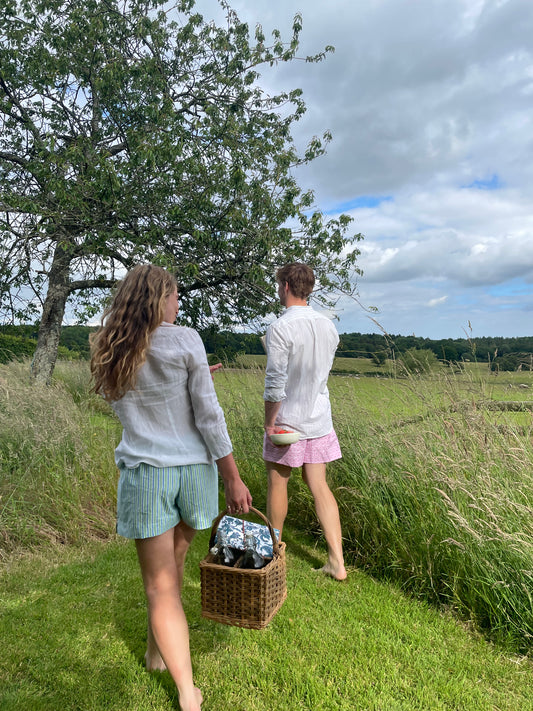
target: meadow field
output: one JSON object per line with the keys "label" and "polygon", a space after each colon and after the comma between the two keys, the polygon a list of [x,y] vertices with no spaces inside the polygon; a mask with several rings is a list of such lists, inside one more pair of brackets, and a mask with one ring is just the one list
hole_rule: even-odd
{"label": "meadow field", "polygon": [[[457,611],[494,639],[506,640],[522,651],[528,649],[533,638],[533,487],[532,452],[533,416],[527,405],[533,389],[533,373],[525,372],[493,375],[484,367],[458,373],[446,367],[428,377],[418,378],[331,376],[330,387],[335,423],[344,457],[330,466],[329,475],[339,503],[348,562],[383,578],[394,580],[405,590]],[[0,369],[0,447],[2,472],[0,516],[0,546],[4,552],[33,545],[45,539],[75,542],[89,536],[106,537],[113,531],[115,490],[113,450],[121,428],[101,399],[89,393],[86,363],[59,363],[52,388],[35,389],[28,386],[25,363],[13,363]],[[261,455],[263,370],[251,367],[224,370],[216,374],[216,387],[225,413],[240,468],[260,507],[264,507],[265,486]],[[307,489],[293,476],[290,507],[295,525],[320,537]],[[494,409],[495,404],[511,402],[524,404],[520,411]]]}
{"label": "meadow field", "polygon": [[[427,377],[383,378],[331,376],[330,384],[335,426],[342,445],[343,459],[329,466],[331,484],[339,501],[347,554],[351,562],[377,576],[396,581],[405,590],[454,610],[495,639],[506,640],[522,650],[529,649],[533,638],[533,416],[530,410],[533,374],[526,372],[493,375],[486,368],[472,367],[460,374],[445,368]],[[238,371],[221,375],[217,385],[232,428],[236,452],[251,481],[261,480],[263,466],[260,460],[262,372]],[[294,477],[292,490],[294,523],[319,535],[307,489]],[[511,402],[523,406],[518,410],[498,409]],[[248,452],[257,452],[250,462]]]}
{"label": "meadow field", "polygon": [[[344,457],[329,466],[329,480],[339,503],[347,562],[352,570],[367,574],[401,594],[449,615],[492,644],[530,664],[533,635],[533,417],[533,373],[525,372],[494,375],[485,367],[472,366],[460,373],[445,367],[424,377],[333,375],[329,383],[335,424]],[[89,393],[87,363],[63,362],[58,364],[51,388],[33,388],[28,383],[28,363],[12,363],[0,367],[0,570],[16,570],[15,562],[48,546],[70,552],[107,541],[114,545],[116,473],[112,453],[121,431],[118,423],[103,400]],[[218,371],[214,382],[226,416],[240,471],[254,496],[254,505],[264,511],[266,490],[262,455],[262,362]],[[299,476],[291,477],[288,527],[295,550],[308,546],[307,556],[322,555],[324,546],[309,495]],[[466,704],[425,706],[419,708],[475,708]],[[359,362],[360,373],[375,366],[368,362]],[[495,706],[489,708],[529,708],[523,705]],[[346,708],[318,703],[315,708]],[[388,708],[418,708],[407,704]],[[16,599],[33,595],[27,590]]]}
{"label": "meadow field", "polygon": [[[359,374],[381,376],[386,377],[393,374],[394,370],[391,361],[387,361],[383,366],[377,366],[370,358],[356,358],[338,357],[334,359],[333,374],[350,374],[355,375]],[[245,369],[264,369],[266,366],[266,354],[239,354],[236,359],[236,366]]]}

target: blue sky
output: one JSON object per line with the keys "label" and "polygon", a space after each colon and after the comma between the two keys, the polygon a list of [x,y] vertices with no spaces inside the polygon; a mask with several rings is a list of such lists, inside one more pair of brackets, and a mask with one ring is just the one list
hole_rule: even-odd
{"label": "blue sky", "polygon": [[324,210],[325,214],[338,214],[344,212],[351,212],[351,211],[363,208],[376,208],[383,202],[393,200],[392,196],[380,196],[362,195],[348,201],[334,205]]}
{"label": "blue sky", "polygon": [[496,190],[502,187],[500,179],[498,175],[494,174],[488,179],[477,179],[468,185],[464,186],[466,188],[470,188],[486,190]]}
{"label": "blue sky", "polygon": [[[302,62],[271,68],[260,83],[271,90],[302,88],[307,110],[293,137],[301,150],[312,137],[331,130],[333,138],[326,155],[301,170],[297,176],[302,187],[314,189],[317,207],[330,216],[344,211],[354,217],[353,232],[364,234],[359,263],[364,275],[358,280],[359,303],[341,301],[336,315],[340,332],[379,330],[361,304],[379,308],[375,319],[386,331],[432,338],[461,338],[470,321],[473,337],[533,335],[533,3],[527,0],[331,0],[327,3],[316,0],[233,0],[230,4],[252,28],[260,22],[267,34],[276,26],[288,39],[294,14],[301,10],[303,17],[301,55],[313,54],[331,44],[336,52],[319,65]],[[200,0],[197,6],[204,15],[221,18],[216,0]]]}

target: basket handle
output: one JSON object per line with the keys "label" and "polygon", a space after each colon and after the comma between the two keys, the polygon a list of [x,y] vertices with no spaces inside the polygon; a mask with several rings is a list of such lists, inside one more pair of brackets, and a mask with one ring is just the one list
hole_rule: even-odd
{"label": "basket handle", "polygon": [[[249,510],[261,518],[267,526],[273,542],[273,554],[277,556],[279,553],[279,544],[274,530],[268,518],[260,511],[251,506],[250,505]],[[227,515],[227,511],[222,511],[213,522],[209,544],[209,550],[215,544],[215,538],[218,528],[220,522],[225,515]]]}

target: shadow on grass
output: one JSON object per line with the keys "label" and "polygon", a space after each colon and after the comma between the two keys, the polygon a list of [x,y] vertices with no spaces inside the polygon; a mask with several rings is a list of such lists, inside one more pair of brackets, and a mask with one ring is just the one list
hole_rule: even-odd
{"label": "shadow on grass", "polygon": [[[125,542],[119,545],[96,546],[91,553],[83,554],[84,561],[64,562],[59,551],[55,564],[48,564],[45,572],[36,565],[33,575],[14,574],[2,580],[2,595],[0,601],[0,636],[4,642],[0,675],[0,708],[4,711],[67,711],[87,708],[93,711],[120,711],[145,708],[158,709],[178,708],[178,697],[174,683],[168,672],[147,673],[144,663],[147,624],[146,603],[139,567],[133,543]],[[191,647],[193,655],[213,653],[214,643],[225,645],[229,630],[201,618],[199,573],[198,564],[208,540],[207,531],[198,543],[194,542],[187,566],[183,593],[184,605],[191,629]]]}
{"label": "shadow on grass", "polygon": [[[36,563],[33,574],[16,573],[2,581],[3,595],[0,610],[0,636],[7,641],[3,656],[3,669],[0,673],[0,707],[5,711],[28,709],[35,711],[52,711],[82,708],[95,711],[121,711],[127,707],[160,709],[177,706],[177,693],[169,673],[147,673],[144,666],[144,655],[146,648],[146,602],[134,545],[130,541],[119,544],[89,547],[82,559],[65,560],[60,550],[54,563],[43,572]],[[207,553],[210,530],[198,533],[189,551],[183,590],[183,601],[190,629],[190,644],[194,664],[204,657],[212,657],[230,648],[238,648],[242,630],[213,622],[202,617],[199,562]],[[289,525],[284,532],[289,557],[297,557],[312,567],[320,566],[320,549],[315,556],[313,536],[304,537]]]}
{"label": "shadow on grass", "polygon": [[314,568],[321,567],[324,565],[324,551],[320,550],[314,550],[314,546],[318,544],[310,535],[305,536],[300,532],[295,533],[291,527],[285,526],[283,530],[283,539],[286,544],[287,555],[299,558],[300,560],[304,561]]}
{"label": "shadow on grass", "polygon": [[122,591],[127,583],[123,577],[117,581],[113,558],[105,553],[90,561],[66,563],[50,569],[49,573],[42,575],[42,571],[24,581],[13,579],[12,584],[18,593],[10,595],[10,584],[4,592],[1,620],[2,638],[10,641],[3,653],[7,683],[2,684],[0,706],[3,710],[26,709],[37,711],[80,708],[122,710],[132,686],[131,667],[124,649],[113,628],[118,609],[123,607],[120,619],[128,630],[127,638],[138,622],[124,603]]}

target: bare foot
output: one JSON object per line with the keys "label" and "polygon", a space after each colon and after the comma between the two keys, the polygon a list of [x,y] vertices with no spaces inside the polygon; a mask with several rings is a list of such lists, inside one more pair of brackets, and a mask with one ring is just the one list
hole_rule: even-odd
{"label": "bare foot", "polygon": [[159,671],[161,672],[166,671],[167,667],[159,653],[151,655],[147,651],[144,658],[147,671],[151,672],[154,671]]}
{"label": "bare foot", "polygon": [[321,568],[312,569],[317,572],[321,572],[329,576],[338,581],[344,581],[347,577],[347,572],[343,564],[337,567],[329,563],[328,563]]}
{"label": "bare foot", "polygon": [[201,705],[203,701],[203,697],[201,692],[199,688],[194,687],[193,692],[194,696],[190,699],[182,699],[180,696],[180,707],[181,711],[201,711]]}

